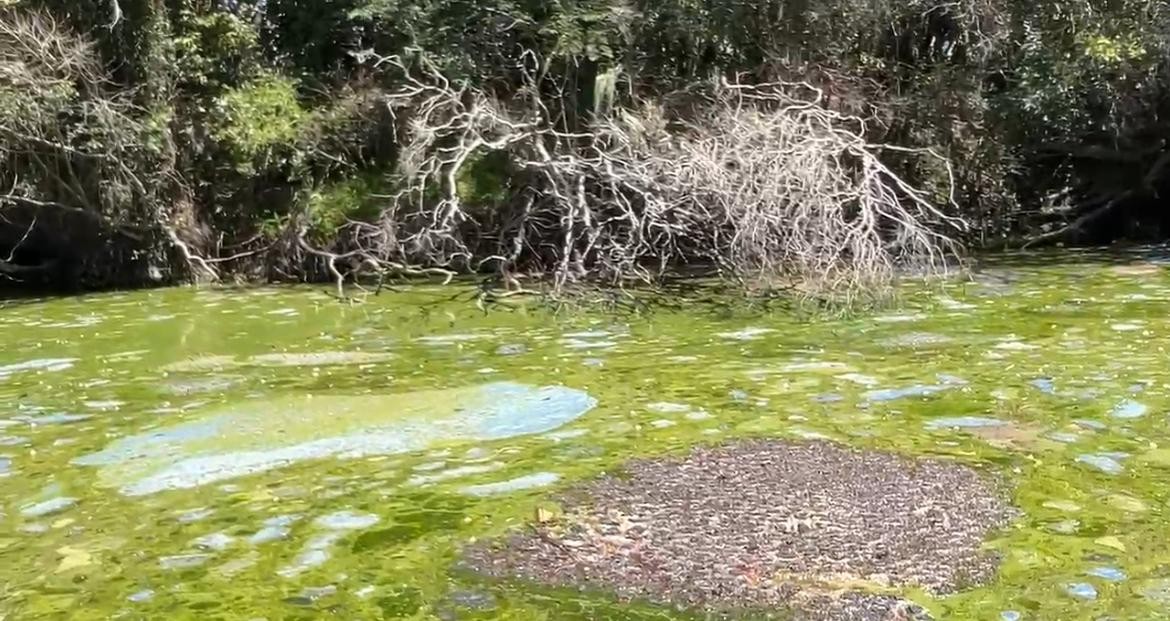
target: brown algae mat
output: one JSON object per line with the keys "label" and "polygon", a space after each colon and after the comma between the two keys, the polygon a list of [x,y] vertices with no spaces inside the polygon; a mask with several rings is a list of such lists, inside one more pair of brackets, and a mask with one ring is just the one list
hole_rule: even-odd
{"label": "brown algae mat", "polygon": [[999,559],[983,548],[983,540],[1013,517],[1000,485],[971,467],[945,460],[915,459],[884,452],[853,449],[833,443],[758,440],[695,449],[686,457],[633,461],[620,474],[604,476],[563,494],[564,514],[552,519],[539,514],[535,523],[500,540],[465,550],[467,567],[493,578],[518,579],[553,586],[605,590],[624,600],[643,600],[706,611],[777,611],[793,619],[838,621],[930,618],[925,611],[895,594],[915,587],[937,596],[990,581]]}

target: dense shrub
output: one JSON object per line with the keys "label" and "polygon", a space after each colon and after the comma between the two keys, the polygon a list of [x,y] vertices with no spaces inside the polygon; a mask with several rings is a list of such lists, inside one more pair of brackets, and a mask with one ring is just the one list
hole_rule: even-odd
{"label": "dense shrub", "polygon": [[[1170,229],[1160,198],[1170,183],[1170,93],[1170,8],[1157,0],[958,0],[391,0],[1,0],[0,19],[26,28],[0,37],[0,208],[10,216],[0,223],[0,264],[9,275],[56,262],[91,265],[141,281],[146,273],[177,281],[242,273],[251,278],[335,278],[339,262],[360,269],[352,253],[377,229],[384,238],[396,205],[410,190],[401,150],[429,111],[391,103],[422,76],[440,75],[466,103],[481,97],[509,117],[557,134],[554,157],[580,156],[597,128],[652,103],[677,123],[668,130],[684,138],[688,119],[705,118],[703,94],[720,79],[740,83],[801,82],[824,92],[818,104],[839,118],[861,117],[865,141],[897,147],[878,151],[886,169],[968,226],[962,240],[970,246],[1165,237]],[[538,194],[535,171],[505,148],[476,151],[457,171],[454,190],[479,227],[467,234],[486,247],[507,237],[518,205]],[[464,259],[456,265],[414,266],[498,271],[502,262]],[[422,209],[438,209],[445,196],[435,186],[413,197]],[[563,233],[555,222],[541,222],[537,229],[551,241]],[[34,60],[40,55],[62,53],[71,60],[56,64]],[[454,145],[430,143],[432,156]]]}

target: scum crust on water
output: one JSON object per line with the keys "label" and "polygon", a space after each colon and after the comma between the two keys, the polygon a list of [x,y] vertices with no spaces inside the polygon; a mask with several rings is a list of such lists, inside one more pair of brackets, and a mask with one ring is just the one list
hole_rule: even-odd
{"label": "scum crust on water", "polygon": [[632,461],[618,474],[608,474],[564,493],[565,514],[557,519],[538,520],[531,528],[487,545],[473,546],[464,553],[469,568],[495,578],[516,578],[552,586],[572,586],[611,591],[622,599],[645,599],[663,604],[725,612],[730,609],[787,610],[793,618],[830,621],[930,618],[924,610],[898,595],[906,589],[920,589],[935,596],[990,582],[998,566],[998,556],[982,547],[985,537],[1009,522],[1013,514],[997,481],[954,461],[909,458],[886,452],[854,449],[828,442],[752,440],[695,449],[687,457]]}

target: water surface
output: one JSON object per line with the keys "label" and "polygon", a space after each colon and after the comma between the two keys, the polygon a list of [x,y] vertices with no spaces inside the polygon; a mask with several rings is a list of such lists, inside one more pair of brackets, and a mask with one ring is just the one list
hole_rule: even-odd
{"label": "water surface", "polygon": [[679,451],[698,443],[750,436],[825,437],[857,445],[961,459],[1005,478],[1022,513],[1016,525],[988,543],[1006,559],[996,583],[937,601],[909,593],[941,619],[1138,619],[1170,615],[1170,420],[1170,273],[1156,266],[1125,267],[1071,254],[1054,263],[1003,263],[964,284],[906,293],[904,306],[878,315],[817,322],[696,304],[641,316],[577,313],[554,315],[532,303],[484,312],[456,295],[458,288],[417,287],[342,306],[317,289],[168,290],[6,303],[0,317],[0,619],[192,618],[513,619],[681,619],[679,612],[610,606],[600,597],[478,582],[455,568],[458,546],[522,524],[554,491],[634,457]]}

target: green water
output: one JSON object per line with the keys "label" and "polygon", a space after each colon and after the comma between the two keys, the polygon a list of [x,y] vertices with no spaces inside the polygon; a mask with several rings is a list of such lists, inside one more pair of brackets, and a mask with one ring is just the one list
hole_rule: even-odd
{"label": "green water", "polygon": [[[450,287],[416,288],[342,306],[317,289],[204,290],[182,289],[4,303],[0,315],[0,619],[680,619],[679,612],[611,606],[602,597],[478,582],[454,569],[458,547],[524,523],[557,487],[588,478],[623,460],[741,436],[828,437],[856,445],[957,458],[1003,475],[1011,484],[1021,519],[988,543],[1006,559],[994,584],[940,600],[910,593],[939,619],[1034,619],[1170,619],[1170,433],[1166,408],[1170,401],[1170,270],[1125,270],[1080,254],[1051,263],[997,265],[974,282],[908,293],[896,313],[813,323],[698,304],[636,316],[550,312],[522,303],[484,313]],[[276,413],[313,399],[353,404],[342,422],[352,427],[361,408],[386,419],[377,399],[414,396],[413,416],[443,392],[502,381],[584,390],[597,406],[553,431],[481,442],[442,434],[431,445],[404,453],[309,460],[195,487],[140,495],[122,494],[109,471],[72,461],[101,451],[119,439],[266,403]],[[329,435],[328,419],[301,424],[274,414],[272,434]],[[359,523],[321,543],[320,517],[344,511]],[[996,419],[1000,426],[968,429],[937,423],[940,418]],[[883,390],[916,387],[929,394],[887,400]],[[504,492],[490,485],[517,479],[540,487]],[[279,534],[258,544],[248,540],[267,524]],[[319,563],[289,571],[316,549]]]}

